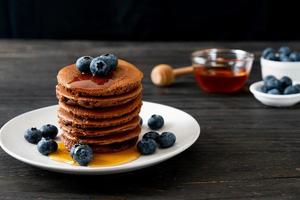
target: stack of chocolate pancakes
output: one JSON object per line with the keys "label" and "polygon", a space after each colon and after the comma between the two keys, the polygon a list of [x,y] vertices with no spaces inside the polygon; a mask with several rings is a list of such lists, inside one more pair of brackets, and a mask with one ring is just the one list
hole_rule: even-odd
{"label": "stack of chocolate pancakes", "polygon": [[65,67],[60,70],[57,76],[58,84],[56,87],[56,93],[59,100],[59,108],[58,112],[59,124],[62,131],[61,138],[66,147],[70,149],[74,144],[81,143],[90,145],[94,152],[100,153],[121,151],[134,146],[139,136],[141,129],[139,121],[139,114],[142,103],[142,88],[141,81],[143,74],[133,65],[123,60],[118,60],[118,65],[115,71],[110,76],[93,76],[89,73],[83,74],[79,71],[74,64]]}

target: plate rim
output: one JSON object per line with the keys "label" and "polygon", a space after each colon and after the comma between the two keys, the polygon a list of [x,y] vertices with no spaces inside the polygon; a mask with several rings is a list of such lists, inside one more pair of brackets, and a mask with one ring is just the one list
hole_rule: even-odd
{"label": "plate rim", "polygon": [[3,143],[3,133],[7,127],[15,120],[31,113],[38,112],[44,109],[49,109],[53,107],[57,107],[58,105],[47,106],[28,111],[20,114],[14,117],[8,121],[1,127],[0,132],[0,146],[7,154],[16,159],[27,164],[40,168],[48,170],[62,173],[75,174],[110,174],[127,172],[136,170],[154,165],[167,160],[181,153],[186,150],[194,144],[200,136],[201,130],[200,124],[197,121],[193,116],[186,112],[174,107],[158,103],[146,101],[143,101],[143,103],[150,104],[154,104],[160,106],[167,107],[183,113],[190,117],[194,121],[197,128],[197,133],[191,142],[185,144],[179,148],[175,150],[170,152],[166,155],[162,155],[162,157],[153,157],[152,159],[143,161],[144,162],[134,164],[133,166],[128,163],[121,165],[112,166],[104,167],[88,167],[76,166],[71,168],[68,166],[48,166],[45,164],[32,160],[23,157],[8,149]]}

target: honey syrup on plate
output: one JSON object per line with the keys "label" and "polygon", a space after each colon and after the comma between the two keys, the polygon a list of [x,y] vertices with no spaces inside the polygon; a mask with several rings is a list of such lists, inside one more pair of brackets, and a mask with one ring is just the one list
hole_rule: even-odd
{"label": "honey syrup on plate", "polygon": [[[93,155],[93,160],[87,165],[90,167],[106,167],[119,165],[127,163],[135,160],[139,158],[140,154],[137,150],[135,146],[131,148],[120,152],[112,153],[103,153],[99,154],[95,153]],[[72,158],[68,150],[62,142],[58,142],[58,149],[56,152],[49,154],[50,159],[60,162],[61,162],[73,165],[78,165]]]}

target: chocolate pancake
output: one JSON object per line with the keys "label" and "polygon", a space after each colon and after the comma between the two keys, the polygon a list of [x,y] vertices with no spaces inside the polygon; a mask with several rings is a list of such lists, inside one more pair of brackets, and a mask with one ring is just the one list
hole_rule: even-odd
{"label": "chocolate pancake", "polygon": [[124,124],[119,125],[115,126],[102,128],[90,129],[84,129],[73,127],[69,125],[65,125],[60,119],[59,122],[60,127],[64,132],[68,132],[71,135],[78,137],[98,137],[116,134],[128,131],[133,129],[136,128],[137,125],[139,125],[140,119],[139,117],[135,117],[130,121]]}
{"label": "chocolate pancake", "polygon": [[72,135],[67,132],[63,132],[62,135],[69,140],[71,140],[75,143],[91,144],[96,145],[105,145],[114,143],[118,143],[126,141],[132,139],[136,137],[140,134],[141,128],[138,124],[133,130],[129,130],[129,131],[117,134],[100,137],[89,138],[81,137],[77,137]]}
{"label": "chocolate pancake", "polygon": [[127,114],[131,112],[136,108],[140,108],[142,103],[141,100],[141,96],[138,96],[137,98],[125,104],[118,106],[101,108],[89,109],[78,106],[69,105],[63,102],[59,102],[59,106],[63,109],[72,114],[83,119],[104,119],[118,117]]}
{"label": "chocolate pancake", "polygon": [[142,90],[142,86],[140,85],[135,88],[132,90],[126,93],[119,95],[100,97],[83,97],[74,95],[68,91],[61,85],[57,85],[56,88],[56,94],[59,101],[63,102],[69,105],[79,105],[86,108],[107,107],[121,105],[129,102],[141,95]]}
{"label": "chocolate pancake", "polygon": [[140,85],[143,76],[142,72],[133,65],[123,60],[118,59],[118,65],[115,71],[109,76],[94,76],[88,73],[87,74],[83,74],[76,68],[75,64],[70,65],[65,67],[60,70],[57,76],[58,84],[62,85],[70,93],[74,96],[107,96],[118,95],[126,93],[136,88]]}
{"label": "chocolate pancake", "polygon": [[118,117],[107,119],[97,119],[99,120],[93,119],[85,119],[79,118],[73,115],[62,108],[60,107],[58,111],[58,116],[61,121],[66,125],[71,125],[72,127],[87,128],[100,128],[114,126],[126,123],[138,116],[140,109],[140,107],[139,107],[135,109],[131,112],[127,114],[120,117]]}
{"label": "chocolate pancake", "polygon": [[[98,153],[109,153],[121,151],[125,150],[135,145],[138,139],[138,137],[136,137],[134,138],[123,142],[119,142],[105,145],[99,145],[93,144],[89,145],[93,150],[93,152]],[[77,143],[76,141],[70,140],[62,134],[60,137],[66,147],[70,150],[73,145]]]}

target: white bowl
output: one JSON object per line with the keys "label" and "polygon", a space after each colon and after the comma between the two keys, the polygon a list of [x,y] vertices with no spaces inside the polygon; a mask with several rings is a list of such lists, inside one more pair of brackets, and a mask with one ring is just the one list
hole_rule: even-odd
{"label": "white bowl", "polygon": [[262,76],[263,78],[267,76],[268,75],[273,75],[277,78],[279,79],[283,77],[283,76],[287,76],[291,78],[294,81],[300,81],[300,62],[285,62],[268,60],[261,57],[260,62],[261,62],[261,66]]}
{"label": "white bowl", "polygon": [[255,98],[265,105],[269,106],[280,107],[287,107],[292,106],[300,102],[300,93],[296,94],[282,95],[276,95],[264,93],[259,89],[263,86],[263,81],[259,81],[252,84],[251,83],[250,90],[252,94],[253,94]]}

